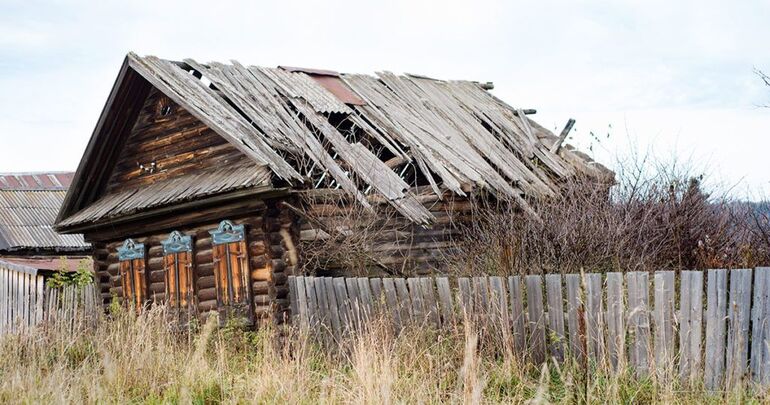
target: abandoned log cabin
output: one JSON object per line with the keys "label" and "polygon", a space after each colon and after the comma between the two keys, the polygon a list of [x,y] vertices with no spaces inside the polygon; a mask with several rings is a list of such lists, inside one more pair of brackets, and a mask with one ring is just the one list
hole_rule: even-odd
{"label": "abandoned log cabin", "polygon": [[74,174],[70,172],[50,172],[46,173],[0,173],[0,260],[20,266],[33,268],[47,274],[57,270],[74,271],[82,260],[91,254],[90,246],[84,241],[82,235],[61,235],[54,231],[52,227]]}
{"label": "abandoned log cabin", "polygon": [[351,211],[373,219],[382,230],[361,249],[365,272],[424,273],[440,267],[441,252],[448,247],[458,221],[468,221],[471,197],[479,192],[514,201],[525,211],[530,199],[558,195],[560,182],[579,173],[603,179],[608,171],[526,116],[534,111],[513,108],[487,91],[492,85],[469,81],[443,81],[420,76],[379,73],[375,76],[286,67],[270,68],[188,60],[178,62],[128,53],[85,152],[57,220],[56,229],[64,233],[81,232],[94,247],[95,265],[105,305],[115,296],[138,311],[149,302],[162,301],[186,314],[202,314],[213,310],[251,323],[283,318],[288,308],[287,276],[301,272],[328,275],[346,274],[347,269],[332,259],[323,260],[332,245],[344,246],[360,220]]}

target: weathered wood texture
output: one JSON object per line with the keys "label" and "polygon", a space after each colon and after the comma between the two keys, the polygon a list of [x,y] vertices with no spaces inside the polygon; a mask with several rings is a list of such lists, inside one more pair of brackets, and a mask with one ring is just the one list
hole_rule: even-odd
{"label": "weathered wood texture", "polygon": [[141,186],[169,178],[196,173],[209,168],[250,162],[247,157],[183,108],[153,88],[148,95],[129,135],[119,152],[106,191]]}
{"label": "weathered wood texture", "polygon": [[[298,325],[328,332],[330,336],[322,338],[324,342],[340,342],[342,338],[376,323],[375,318],[391,319],[396,331],[410,325],[449,328],[467,320],[478,324],[480,330],[506,340],[523,359],[541,363],[551,356],[557,360],[585,356],[613,367],[629,365],[641,376],[653,373],[664,379],[678,378],[686,385],[704,383],[708,389],[715,390],[731,386],[748,376],[765,387],[768,382],[768,287],[770,280],[770,268],[758,268],[753,274],[751,269],[731,271],[729,295],[726,270],[684,271],[678,274],[666,271],[656,272],[653,277],[643,272],[597,274],[535,275],[521,277],[426,278],[336,278],[340,287],[333,290],[340,314],[349,302],[367,308],[350,328],[336,328],[332,322],[317,320],[334,319],[334,312],[316,315],[316,322],[310,323],[304,314],[328,306],[301,287],[309,281],[307,277],[289,277],[291,299],[298,304],[293,320]],[[383,286],[384,298],[377,301],[378,307],[368,307],[360,291],[365,286]],[[438,292],[434,298],[427,298],[434,290]],[[500,335],[498,325],[506,326]]]}
{"label": "weathered wood texture", "polygon": [[45,281],[43,275],[17,271],[0,263],[0,335],[13,332],[18,332],[42,324],[66,328],[71,331],[84,326],[92,326],[103,311],[99,301],[98,291],[93,283],[82,287],[70,286],[59,288],[53,288],[45,285]]}
{"label": "weathered wood texture", "polygon": [[[463,236],[461,227],[470,223],[473,208],[471,202],[465,197],[458,197],[449,192],[445,193],[440,200],[425,187],[415,187],[416,198],[436,219],[430,228],[423,227],[401,217],[390,207],[380,201],[371,201],[380,216],[375,220],[364,215],[359,207],[352,206],[340,196],[330,198],[329,193],[315,193],[315,197],[308,196],[303,207],[306,216],[300,220],[301,249],[304,256],[323,264],[315,271],[322,276],[349,276],[354,265],[362,274],[385,277],[397,273],[411,276],[432,274],[446,266],[446,257]],[[361,237],[344,237],[335,229],[355,229],[362,228]],[[360,259],[353,263],[349,261],[351,254]],[[358,249],[348,254],[344,254],[354,247]]]}
{"label": "weathered wood texture", "polygon": [[[261,211],[256,211],[251,216],[221,217],[246,226],[247,256],[251,283],[252,309],[257,322],[274,320],[281,322],[288,317],[289,309],[287,277],[294,273],[299,259],[297,249],[297,229],[293,214],[280,206],[277,201],[267,201]],[[163,250],[160,241],[165,240],[173,229],[193,237],[194,312],[201,315],[218,308],[216,284],[214,277],[214,258],[210,230],[216,229],[219,222],[198,223],[181,218],[179,227],[155,231],[149,224],[145,233],[129,235],[136,241],[146,245],[146,264],[150,301],[159,303],[166,301],[166,294]],[[94,262],[103,304],[107,305],[113,297],[123,298],[117,250],[123,240],[96,241]]]}

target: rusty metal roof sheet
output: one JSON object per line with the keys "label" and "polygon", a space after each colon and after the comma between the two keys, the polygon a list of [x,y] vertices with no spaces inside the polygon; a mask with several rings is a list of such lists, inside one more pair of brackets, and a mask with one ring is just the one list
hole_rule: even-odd
{"label": "rusty metal roof sheet", "polygon": [[0,251],[40,250],[58,252],[84,251],[90,246],[84,242],[82,235],[62,235],[51,229],[66,192],[64,189],[0,189]]}
{"label": "rusty metal roof sheet", "polygon": [[75,174],[71,172],[34,172],[32,173],[0,173],[0,190],[66,190],[70,185]]}

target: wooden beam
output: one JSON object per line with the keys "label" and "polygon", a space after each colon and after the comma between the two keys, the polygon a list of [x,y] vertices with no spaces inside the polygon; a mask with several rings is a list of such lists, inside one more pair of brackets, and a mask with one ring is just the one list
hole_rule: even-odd
{"label": "wooden beam", "polygon": [[562,144],[568,135],[575,123],[575,119],[570,118],[561,133],[559,137],[550,148],[550,153],[558,153],[559,149],[560,149]]}

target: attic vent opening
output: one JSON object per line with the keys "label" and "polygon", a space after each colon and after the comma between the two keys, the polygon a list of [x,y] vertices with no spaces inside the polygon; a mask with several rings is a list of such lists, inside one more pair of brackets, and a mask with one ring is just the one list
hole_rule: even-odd
{"label": "attic vent opening", "polygon": [[173,103],[169,98],[165,97],[160,97],[157,103],[156,114],[160,117],[165,117],[170,115],[173,111]]}

